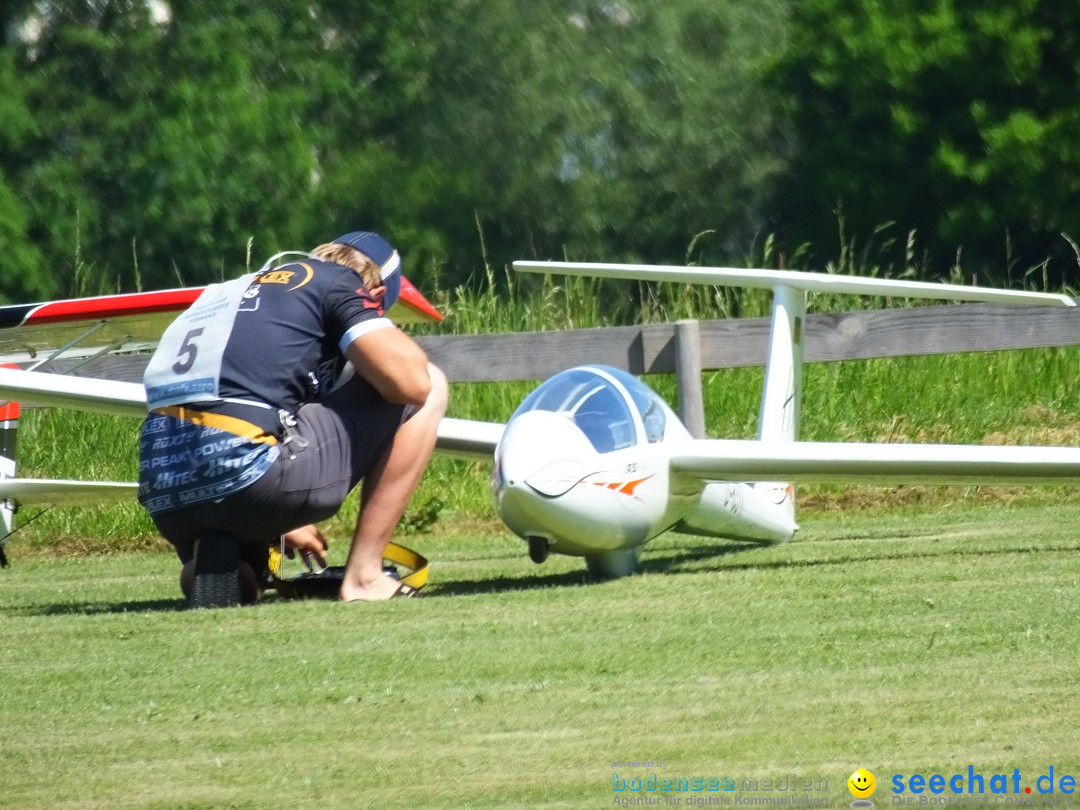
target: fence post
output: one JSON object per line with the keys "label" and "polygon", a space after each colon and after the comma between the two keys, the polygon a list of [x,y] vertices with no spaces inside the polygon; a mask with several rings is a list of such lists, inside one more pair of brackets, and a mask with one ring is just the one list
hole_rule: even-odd
{"label": "fence post", "polygon": [[679,415],[687,429],[694,438],[705,438],[705,423],[701,377],[702,373],[699,325],[697,320],[680,320],[675,323],[675,360]]}

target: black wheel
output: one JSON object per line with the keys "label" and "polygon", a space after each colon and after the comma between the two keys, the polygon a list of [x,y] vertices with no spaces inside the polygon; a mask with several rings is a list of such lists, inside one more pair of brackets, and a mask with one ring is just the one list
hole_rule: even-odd
{"label": "black wheel", "polygon": [[531,536],[527,538],[530,559],[535,563],[539,564],[544,562],[548,558],[550,551],[550,544],[546,537],[535,536]]}
{"label": "black wheel", "polygon": [[190,608],[205,608],[234,606],[240,604],[241,589],[240,578],[241,547],[238,539],[226,533],[208,532],[199,541],[196,549],[193,582],[188,604]]}

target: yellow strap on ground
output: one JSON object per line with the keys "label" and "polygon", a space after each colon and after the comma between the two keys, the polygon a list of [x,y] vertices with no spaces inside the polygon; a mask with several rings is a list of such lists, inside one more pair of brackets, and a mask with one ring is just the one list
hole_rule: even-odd
{"label": "yellow strap on ground", "polygon": [[391,542],[384,553],[384,559],[411,569],[413,573],[401,578],[401,582],[418,590],[422,588],[427,583],[429,575],[429,561],[417,552]]}
{"label": "yellow strap on ground", "polygon": [[[429,563],[427,559],[415,551],[391,542],[384,553],[384,559],[412,570],[410,574],[400,579],[401,582],[419,590],[427,584],[429,576]],[[281,580],[283,571],[283,555],[279,546],[269,546],[268,569],[275,579]]]}
{"label": "yellow strap on ground", "polygon": [[260,427],[244,420],[226,415],[195,410],[181,406],[170,406],[156,409],[154,413],[173,416],[184,421],[202,426],[212,427],[237,436],[247,438],[258,443],[263,443],[272,445],[277,444],[278,440],[274,435],[268,434]]}

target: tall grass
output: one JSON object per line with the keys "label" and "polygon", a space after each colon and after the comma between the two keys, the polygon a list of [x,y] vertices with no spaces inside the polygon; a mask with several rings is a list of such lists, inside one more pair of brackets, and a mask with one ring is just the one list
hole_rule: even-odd
{"label": "tall grass", "polygon": [[[826,441],[923,441],[969,443],[1074,444],[1080,431],[1080,348],[1061,348],[810,364],[806,367],[801,438]],[[663,284],[622,284],[591,279],[500,274],[488,269],[480,286],[435,291],[432,298],[448,316],[443,324],[422,327],[420,331],[465,334],[556,330],[692,317],[701,319],[766,315],[770,296],[764,291]],[[136,475],[136,421],[69,412],[32,410],[25,413],[20,439],[20,473],[29,476],[133,480]],[[79,550],[158,544],[153,527],[136,505],[127,504],[89,509],[51,510],[27,524],[38,513],[30,508],[20,515],[22,547]],[[488,491],[489,465],[435,458],[410,508],[402,529],[447,531],[496,520]],[[755,434],[763,369],[743,368],[709,372],[703,380],[707,431],[711,437],[751,438]],[[535,383],[454,384],[450,416],[504,422]],[[850,296],[811,296],[815,311],[838,311],[867,305],[865,300]],[[674,380],[661,374],[646,379],[674,406],[676,397]],[[355,495],[330,528],[346,534],[357,509]],[[771,259],[767,243],[758,258]]]}

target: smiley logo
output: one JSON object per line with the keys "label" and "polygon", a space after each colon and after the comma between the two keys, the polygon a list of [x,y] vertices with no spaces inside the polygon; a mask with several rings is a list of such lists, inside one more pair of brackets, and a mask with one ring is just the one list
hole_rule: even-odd
{"label": "smiley logo", "polygon": [[857,798],[865,798],[872,795],[876,788],[876,780],[873,774],[865,768],[860,768],[851,774],[847,783],[850,793]]}

